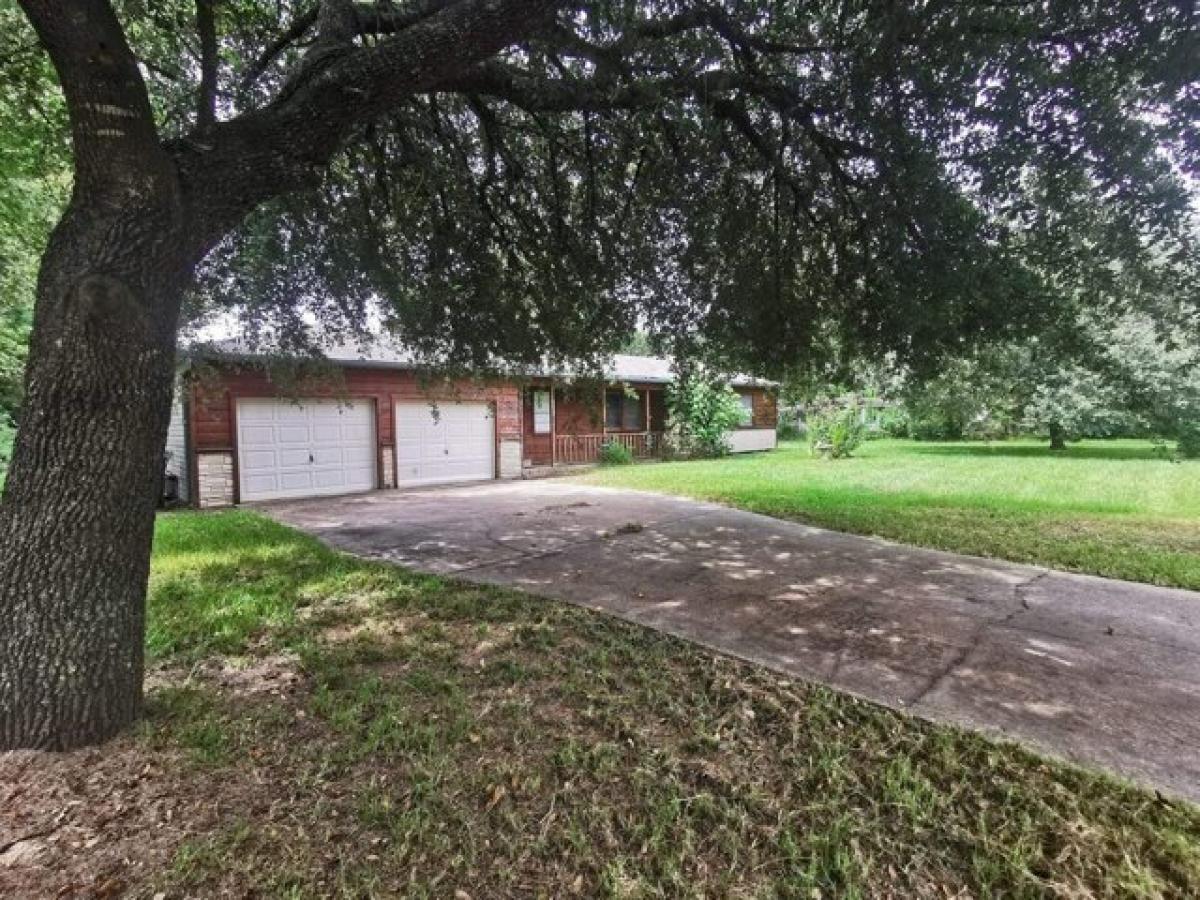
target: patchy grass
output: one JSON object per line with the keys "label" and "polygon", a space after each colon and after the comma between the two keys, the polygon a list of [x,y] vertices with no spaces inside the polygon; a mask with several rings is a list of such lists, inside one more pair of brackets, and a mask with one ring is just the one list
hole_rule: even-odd
{"label": "patchy grass", "polygon": [[345,558],[292,531],[246,512],[163,515],[158,528],[150,604],[151,687],[144,726],[98,752],[25,756],[0,763],[0,784],[22,785],[2,797],[14,833],[40,835],[36,862],[0,871],[0,894],[52,896],[62,888],[167,896],[656,897],[1180,897],[1200,895],[1200,811],[982,737],[926,723],[705,652],[674,639],[588,611],[504,590],[466,585]]}
{"label": "patchy grass", "polygon": [[993,443],[929,443],[883,440],[865,443],[851,460],[814,459],[800,443],[783,444],[776,452],[719,459],[598,470],[584,476],[590,483],[686,495],[841,531],[878,536],[905,543],[1149,583],[1200,590],[1200,462],[1171,462],[1146,441],[1084,441],[1058,453],[1030,440]]}

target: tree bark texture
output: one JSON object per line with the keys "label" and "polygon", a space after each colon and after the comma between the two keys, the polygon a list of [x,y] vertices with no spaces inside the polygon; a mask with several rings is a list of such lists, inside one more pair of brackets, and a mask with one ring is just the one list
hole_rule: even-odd
{"label": "tree bark texture", "polygon": [[25,409],[0,516],[0,617],[0,747],[64,749],[105,740],[130,723],[140,712],[144,633],[144,606],[155,505],[161,487],[163,446],[170,412],[175,322],[183,283],[172,244],[178,233],[150,211],[131,213],[122,224],[131,227],[119,239],[121,253],[140,248],[144,255],[136,268],[152,271],[94,271],[92,254],[80,254],[80,245],[104,244],[103,227],[87,213],[70,213],[56,235],[42,273]]}

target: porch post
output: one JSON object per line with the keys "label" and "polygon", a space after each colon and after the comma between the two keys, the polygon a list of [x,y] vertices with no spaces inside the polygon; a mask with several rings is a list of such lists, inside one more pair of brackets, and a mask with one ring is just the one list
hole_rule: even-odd
{"label": "porch post", "polygon": [[552,380],[550,386],[550,421],[551,459],[552,469],[556,464],[556,430],[557,426],[556,419],[556,404],[555,400],[556,388]]}
{"label": "porch post", "polygon": [[653,449],[651,445],[651,439],[650,435],[651,427],[650,413],[651,409],[650,398],[650,389],[646,388],[643,392],[644,420],[643,423],[643,444],[645,455],[648,456],[652,455]]}

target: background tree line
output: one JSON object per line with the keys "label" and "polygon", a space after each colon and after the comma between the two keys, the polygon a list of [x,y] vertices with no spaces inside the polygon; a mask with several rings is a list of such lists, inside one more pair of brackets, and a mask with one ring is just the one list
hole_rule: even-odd
{"label": "background tree line", "polygon": [[929,440],[960,440],[1033,434],[1047,439],[1054,448],[1081,438],[1145,437],[1175,441],[1180,456],[1200,458],[1200,341],[1196,333],[1179,326],[1167,327],[1146,315],[1127,313],[1111,316],[1084,314],[1068,329],[1048,330],[1019,341],[991,343],[959,356],[945,358],[935,372],[921,374],[887,362],[871,361],[848,366],[842,376],[830,381],[794,373],[784,387],[785,405],[817,407],[847,396],[883,398],[890,402],[876,414],[878,430],[893,436]]}

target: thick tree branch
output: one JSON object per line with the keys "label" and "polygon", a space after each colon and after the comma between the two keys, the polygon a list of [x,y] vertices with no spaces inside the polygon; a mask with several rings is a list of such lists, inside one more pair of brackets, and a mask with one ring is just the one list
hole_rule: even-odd
{"label": "thick tree branch", "polygon": [[331,45],[347,44],[357,35],[358,21],[353,0],[321,0],[317,20],[318,42]]}
{"label": "thick tree branch", "polygon": [[316,23],[320,9],[320,5],[314,5],[297,17],[287,29],[268,45],[256,60],[248,66],[241,80],[241,85],[244,90],[250,89],[266,70],[284,51],[302,38]]}
{"label": "thick tree branch", "polygon": [[197,127],[202,130],[214,124],[216,120],[216,101],[218,66],[218,49],[215,16],[215,0],[196,0],[196,24],[200,39],[201,55],[201,75],[198,94]]}
{"label": "thick tree branch", "polygon": [[148,164],[162,155],[149,99],[138,65],[112,8],[106,0],[84,0],[68,4],[47,0],[21,0],[23,9],[45,47],[58,74],[66,102],[72,130],[77,188],[84,191],[111,192],[140,181],[144,187]]}
{"label": "thick tree branch", "polygon": [[530,113],[591,112],[654,108],[671,99],[706,92],[716,94],[750,87],[750,81],[735,72],[716,70],[698,74],[619,80],[601,77],[593,79],[543,78],[501,63],[486,62],[438,85],[439,90],[477,94],[504,100]]}
{"label": "thick tree branch", "polygon": [[697,3],[687,10],[668,17],[645,20],[632,25],[615,42],[605,45],[591,44],[580,39],[577,50],[585,46],[609,58],[618,58],[626,55],[640,43],[671,38],[690,31],[705,29],[715,32],[733,46],[766,54],[810,55],[837,51],[837,47],[824,43],[801,43],[775,40],[751,33],[737,23],[722,8],[704,3]]}
{"label": "thick tree branch", "polygon": [[[459,0],[415,0],[400,7],[389,4],[359,2],[342,5],[349,14],[343,21],[347,39],[358,36],[395,34],[432,16],[452,5]],[[275,60],[290,47],[295,45],[316,26],[325,4],[316,3],[295,19],[289,27],[267,46],[257,59],[247,67],[241,81],[243,91],[251,88]]]}
{"label": "thick tree branch", "polygon": [[416,0],[399,7],[390,4],[368,3],[355,3],[357,29],[359,34],[394,34],[420,22],[455,4],[459,0]]}
{"label": "thick tree branch", "polygon": [[[173,143],[169,148],[175,158],[195,225],[196,245],[192,250],[197,260],[247,213],[266,200],[319,182],[329,161],[355,127],[375,118],[414,93],[426,91],[548,26],[559,9],[569,6],[568,0],[459,0],[372,46],[344,48],[336,53],[323,52],[317,63],[306,66],[271,105],[216,125],[209,133]],[[225,191],[212,191],[213,182],[228,185]]]}

